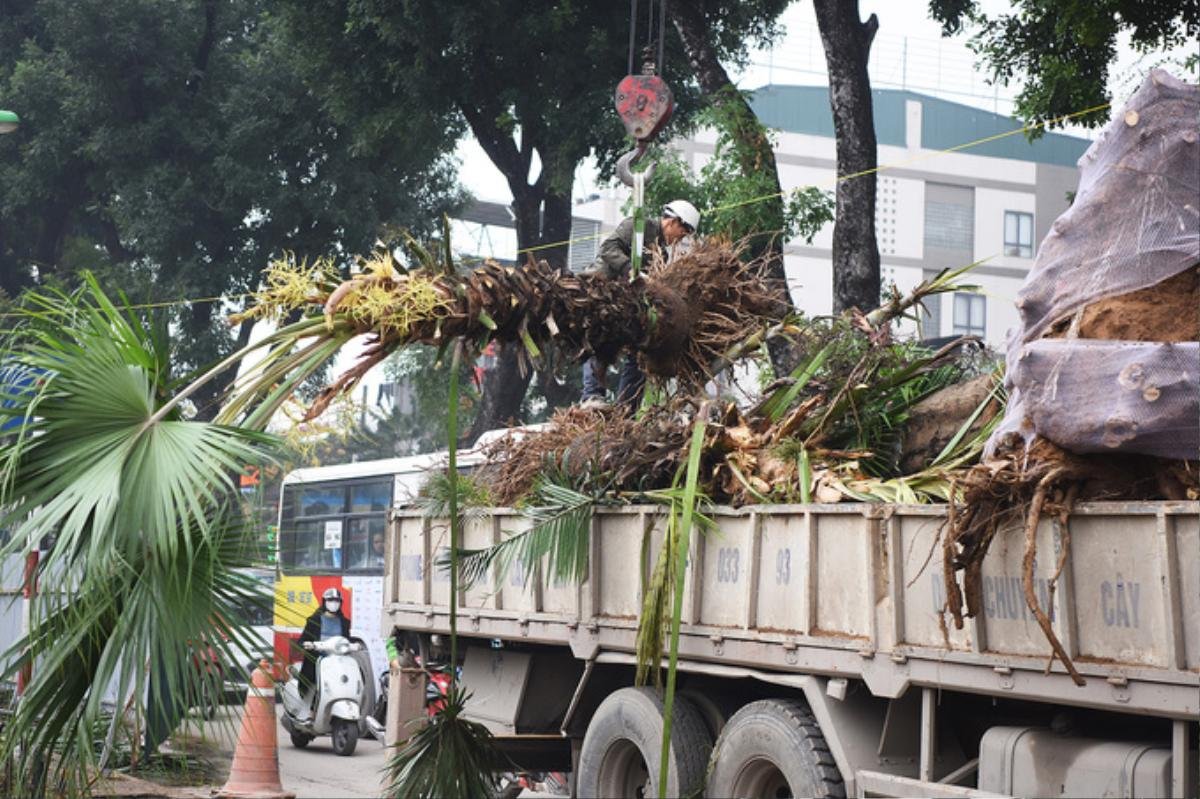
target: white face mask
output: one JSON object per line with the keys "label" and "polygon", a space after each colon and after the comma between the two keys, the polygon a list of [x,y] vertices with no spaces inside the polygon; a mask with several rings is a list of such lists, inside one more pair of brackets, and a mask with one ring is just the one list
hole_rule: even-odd
{"label": "white face mask", "polygon": [[342,603],[338,600],[327,600],[325,603],[325,608],[328,612],[333,613],[337,613],[340,609]]}

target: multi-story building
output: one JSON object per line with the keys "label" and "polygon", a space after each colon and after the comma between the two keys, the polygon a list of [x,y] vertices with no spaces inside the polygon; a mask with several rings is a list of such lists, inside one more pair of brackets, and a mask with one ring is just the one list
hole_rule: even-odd
{"label": "multi-story building", "polygon": [[[1030,143],[1022,133],[990,139],[1021,127],[1019,120],[909,91],[882,89],[873,92],[879,163],[876,225],[883,283],[905,291],[942,270],[979,262],[966,280],[980,287],[980,293],[958,293],[930,299],[920,335],[929,338],[965,333],[980,335],[991,345],[1003,345],[1006,331],[1017,322],[1014,299],[1051,224],[1068,205],[1079,180],[1076,162],[1090,144],[1090,140],[1051,132]],[[811,185],[832,190],[836,180],[836,151],[827,87],[769,85],[753,93],[752,105],[760,120],[777,133],[776,159],[783,190]],[[793,299],[799,308],[812,316],[832,312],[832,223],[810,242],[790,241],[785,247],[786,267]],[[582,235],[598,225],[603,233],[619,221],[623,191],[577,206],[575,226]],[[695,171],[713,154],[716,133],[709,129],[675,145]],[[571,262],[586,263],[594,252],[595,241],[586,238],[573,244]],[[952,152],[945,150],[979,142]]]}

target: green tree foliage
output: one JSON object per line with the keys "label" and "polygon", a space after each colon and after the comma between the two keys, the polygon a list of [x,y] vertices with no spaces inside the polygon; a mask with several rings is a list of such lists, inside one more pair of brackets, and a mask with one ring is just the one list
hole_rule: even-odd
{"label": "green tree foliage", "polygon": [[[354,120],[372,136],[390,137],[388,122],[415,92],[426,107],[447,116],[446,138],[453,141],[469,130],[507,180],[511,192],[519,249],[538,247],[535,254],[555,265],[565,264],[567,246],[545,246],[570,239],[572,186],[579,161],[593,153],[610,172],[617,155],[630,146],[612,106],[613,89],[628,70],[629,6],[621,3],[564,3],[553,0],[485,0],[481,2],[418,0],[402,3],[307,0],[289,4],[284,15],[297,47],[304,47],[308,65],[340,121]],[[744,57],[749,48],[775,34],[774,19],[787,3],[779,0],[750,3],[706,3],[702,13],[714,53],[725,58]],[[478,416],[468,438],[519,414],[529,377],[518,373],[515,353],[506,347],[486,378]],[[700,92],[682,42],[668,34],[662,73],[675,92],[676,117],[662,137],[685,132],[694,111],[701,106]],[[640,70],[647,27],[643,2],[634,69]]]}
{"label": "green tree foliage", "polygon": [[746,167],[753,162],[753,140],[737,134],[739,126],[756,125],[773,146],[775,138],[758,121],[738,104],[722,103],[710,106],[699,117],[700,123],[713,125],[718,132],[713,154],[696,175],[678,156],[666,149],[660,153],[654,179],[647,187],[647,207],[653,209],[679,197],[686,197],[702,210],[702,231],[704,235],[718,235],[737,241],[750,237],[772,237],[785,241],[799,237],[810,243],[818,231],[834,218],[832,193],[813,187],[803,187],[784,194],[782,220],[766,199],[776,199],[779,192],[777,178],[772,172]]}
{"label": "green tree foliage", "polygon": [[[0,98],[22,116],[22,127],[0,141],[0,286],[12,297],[32,285],[76,282],[79,268],[94,268],[104,285],[119,286],[135,302],[168,302],[186,298],[234,297],[254,289],[270,255],[286,248],[310,257],[368,250],[385,222],[417,227],[454,199],[454,177],[439,132],[442,120],[405,109],[391,129],[405,136],[367,142],[350,124],[338,123],[300,77],[304,53],[283,40],[269,0],[182,0],[165,4],[146,0],[10,0],[0,16]],[[176,329],[173,356],[177,369],[199,365],[231,351],[236,344],[219,302],[197,302],[168,308],[155,323]],[[209,412],[215,389],[195,399],[203,412]],[[250,324],[237,331],[238,344],[249,340]]]}
{"label": "green tree foliage", "polygon": [[[1018,0],[1009,14],[986,14],[975,0],[930,0],[930,11],[947,36],[973,30],[972,47],[982,56],[995,81],[1006,84],[1017,78],[1026,80],[1016,99],[1017,114],[1030,121],[1046,121],[1112,101],[1108,90],[1109,70],[1117,54],[1119,36],[1126,34],[1135,51],[1153,53],[1195,43],[1200,31],[1200,1],[1188,0]],[[1072,121],[1094,128],[1108,120],[1109,112],[1102,110]],[[1040,127],[1029,135],[1041,135]]]}

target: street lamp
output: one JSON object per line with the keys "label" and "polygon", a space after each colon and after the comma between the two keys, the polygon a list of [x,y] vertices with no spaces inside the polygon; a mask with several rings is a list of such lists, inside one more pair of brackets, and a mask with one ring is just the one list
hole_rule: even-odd
{"label": "street lamp", "polygon": [[16,113],[5,110],[0,110],[0,134],[10,133],[16,130],[20,123],[20,119]]}

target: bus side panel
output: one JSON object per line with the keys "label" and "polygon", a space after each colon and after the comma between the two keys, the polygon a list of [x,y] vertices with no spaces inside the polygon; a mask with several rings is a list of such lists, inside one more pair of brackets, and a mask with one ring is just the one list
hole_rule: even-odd
{"label": "bus side panel", "polygon": [[[365,635],[359,633],[354,610],[354,592],[351,587],[345,586],[341,576],[293,575],[281,575],[277,578],[274,595],[274,656],[284,663],[296,662],[299,658],[290,648],[289,642],[298,638],[308,617],[320,607],[321,596],[326,589],[335,588],[341,591],[343,599],[343,613],[351,620],[352,632],[367,640],[369,636],[378,637],[378,627],[372,623],[373,631]],[[363,623],[371,624],[369,608]],[[375,608],[375,619],[379,617],[379,610]],[[373,578],[381,583],[381,578]]]}
{"label": "bus side panel", "polygon": [[372,678],[376,679],[387,667],[387,660],[381,625],[383,602],[383,577],[379,575],[347,575],[342,578],[343,593],[355,596],[355,612],[351,617],[353,634],[364,640],[371,658],[373,673]]}

